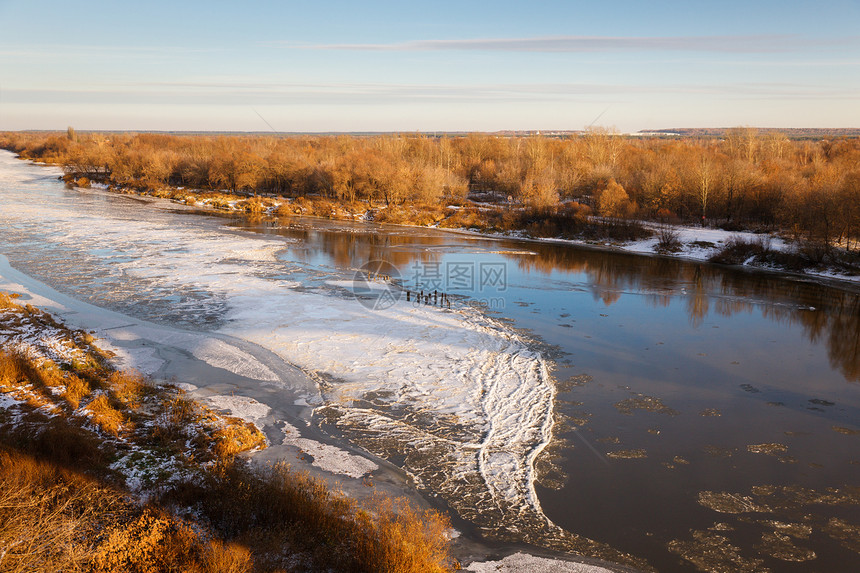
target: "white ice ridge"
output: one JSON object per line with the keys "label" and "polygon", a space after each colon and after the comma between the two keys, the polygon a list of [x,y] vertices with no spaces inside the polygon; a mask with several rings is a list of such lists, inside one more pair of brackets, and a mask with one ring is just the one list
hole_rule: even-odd
{"label": "white ice ridge", "polygon": [[[378,412],[427,436],[428,440],[448,443],[447,451],[458,451],[457,471],[477,477],[469,487],[485,487],[489,505],[511,507],[519,514],[530,513],[531,521],[544,521],[534,490],[534,459],[548,441],[552,422],[553,389],[545,360],[507,327],[471,310],[452,311],[400,302],[385,311],[370,310],[338,289],[306,292],[295,290],[293,281],[282,278],[286,265],[274,256],[286,246],[283,238],[240,235],[197,218],[148,212],[81,208],[75,201],[59,204],[30,198],[0,202],[0,219],[14,221],[22,235],[56,243],[65,249],[103,259],[103,267],[130,280],[159,285],[164,291],[207,293],[203,303],[222,310],[222,333],[257,344],[327,381],[321,386],[326,402],[364,416],[362,403],[372,402]],[[170,344],[189,347],[196,356],[238,372],[248,364],[243,356],[206,343],[200,347],[195,341],[170,340]],[[255,365],[249,376],[267,381],[271,372]],[[419,463],[448,468],[447,461],[429,457]]]}

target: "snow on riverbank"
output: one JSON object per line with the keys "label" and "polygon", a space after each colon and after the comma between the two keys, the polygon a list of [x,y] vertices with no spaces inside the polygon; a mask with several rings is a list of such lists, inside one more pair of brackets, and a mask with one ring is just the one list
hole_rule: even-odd
{"label": "snow on riverbank", "polygon": [[[747,243],[764,245],[768,250],[793,254],[797,248],[795,244],[775,234],[766,234],[747,231],[728,231],[717,228],[673,225],[668,227],[670,232],[676,233],[681,246],[677,252],[662,253],[657,250],[661,226],[654,223],[639,221],[643,226],[654,231],[655,235],[642,240],[623,242],[613,240],[600,242],[573,239],[551,238],[532,238],[523,232],[493,233],[483,233],[478,231],[448,230],[454,232],[502,238],[514,238],[520,240],[601,248],[638,254],[667,256],[684,260],[699,261],[707,261],[717,254],[732,240],[737,240]],[[848,275],[833,271],[810,268],[799,273],[810,278],[835,279],[860,284],[860,274]],[[784,269],[754,264],[750,260],[743,265],[754,268],[785,273]]]}
{"label": "snow on riverbank", "polygon": [[[775,236],[748,232],[731,232],[716,228],[700,227],[672,226],[671,230],[676,233],[681,244],[681,250],[674,255],[686,259],[705,261],[718,252],[732,238],[748,242],[765,241],[772,250],[787,251],[791,249],[792,245],[783,239]],[[631,252],[652,254],[656,253],[660,235],[643,240],[626,243],[619,247],[623,250]],[[659,234],[660,228],[656,225],[647,223],[644,225]]]}

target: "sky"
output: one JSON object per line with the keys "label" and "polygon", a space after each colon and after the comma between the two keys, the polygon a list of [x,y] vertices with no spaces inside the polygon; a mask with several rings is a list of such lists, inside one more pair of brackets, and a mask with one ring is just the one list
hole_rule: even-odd
{"label": "sky", "polygon": [[649,1],[424,1],[199,1],[91,2],[0,0],[0,130],[26,129],[264,131],[293,132],[575,130],[595,125],[626,132],[677,127],[860,127],[860,0],[834,0],[824,3],[791,0]]}

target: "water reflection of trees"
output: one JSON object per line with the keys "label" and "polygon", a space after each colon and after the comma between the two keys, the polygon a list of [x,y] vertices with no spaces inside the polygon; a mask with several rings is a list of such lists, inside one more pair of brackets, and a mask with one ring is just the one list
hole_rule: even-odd
{"label": "water reflection of trees", "polygon": [[800,325],[811,343],[825,343],[832,366],[852,381],[860,381],[860,295],[856,292],[782,276],[680,261],[656,257],[649,257],[554,245],[534,244],[529,247],[539,256],[512,256],[520,270],[527,273],[536,272],[546,274],[559,271],[585,274],[595,293],[607,306],[614,304],[625,290],[634,290],[653,306],[666,307],[675,295],[686,296],[685,307],[691,324],[696,327],[701,325],[711,310],[720,315],[728,317],[740,313],[750,313],[758,306],[764,318],[789,325]]}
{"label": "water reflection of trees", "polygon": [[[860,297],[859,293],[782,276],[668,259],[541,243],[530,243],[527,248],[538,255],[502,254],[523,272],[548,275],[560,271],[586,275],[595,298],[607,306],[615,304],[625,291],[634,291],[655,307],[668,307],[673,298],[684,295],[686,312],[693,327],[699,327],[711,311],[727,317],[740,313],[751,313],[757,306],[765,319],[789,325],[800,325],[810,342],[826,344],[831,364],[849,380],[860,381]],[[313,224],[299,224],[278,233],[299,239],[309,247],[307,254],[309,260],[320,250],[324,251],[336,266],[356,268],[372,260],[385,260],[407,273],[412,264],[440,260],[440,253],[426,248],[463,243],[451,236],[410,230],[401,234],[381,227],[378,231],[363,225],[352,226],[341,223],[329,230]],[[513,252],[522,250],[523,243],[511,243],[504,246]]]}
{"label": "water reflection of trees", "polygon": [[376,232],[375,228],[364,225],[354,226],[342,223],[332,228],[321,228],[312,224],[300,223],[288,224],[277,229],[278,234],[298,239],[300,244],[310,247],[303,253],[302,249],[295,249],[294,256],[309,263],[321,251],[327,255],[335,266],[343,268],[358,268],[372,261],[385,261],[405,272],[412,263],[438,260],[439,253],[422,249],[418,250],[411,248],[416,246],[425,247],[443,245],[446,241],[444,236],[425,235],[416,233],[395,234],[388,230]]}

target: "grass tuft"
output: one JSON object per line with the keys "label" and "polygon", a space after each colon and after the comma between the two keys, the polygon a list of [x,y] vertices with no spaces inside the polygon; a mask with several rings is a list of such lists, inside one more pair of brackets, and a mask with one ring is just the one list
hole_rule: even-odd
{"label": "grass tuft", "polygon": [[92,421],[103,431],[116,437],[123,424],[124,420],[123,414],[111,405],[108,397],[104,394],[100,394],[87,405],[85,409],[90,413]]}

